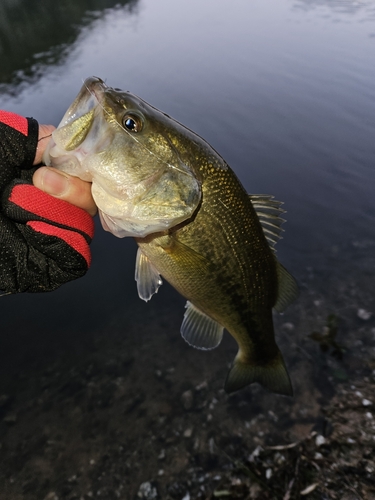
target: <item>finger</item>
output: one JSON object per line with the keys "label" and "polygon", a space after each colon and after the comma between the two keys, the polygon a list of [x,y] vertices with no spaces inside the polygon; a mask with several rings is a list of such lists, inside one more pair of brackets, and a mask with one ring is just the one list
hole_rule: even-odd
{"label": "finger", "polygon": [[97,213],[97,208],[91,194],[91,183],[83,181],[76,177],[67,174],[51,167],[42,167],[37,169],[33,176],[33,182],[34,186],[55,197],[59,198],[87,211],[92,217]]}
{"label": "finger", "polygon": [[50,139],[52,133],[55,129],[56,128],[52,125],[43,125],[39,125],[38,143],[37,148],[37,149],[34,161],[34,165],[41,163],[43,153]]}

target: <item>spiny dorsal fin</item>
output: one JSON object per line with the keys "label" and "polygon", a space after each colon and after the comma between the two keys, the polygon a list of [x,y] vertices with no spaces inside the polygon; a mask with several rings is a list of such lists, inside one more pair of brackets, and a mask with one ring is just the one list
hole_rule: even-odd
{"label": "spiny dorsal fin", "polygon": [[272,195],[249,195],[251,201],[253,206],[256,211],[264,233],[267,240],[271,248],[274,250],[274,246],[281,237],[281,234],[284,230],[280,227],[286,220],[279,216],[286,212],[281,208],[282,202],[274,200]]}

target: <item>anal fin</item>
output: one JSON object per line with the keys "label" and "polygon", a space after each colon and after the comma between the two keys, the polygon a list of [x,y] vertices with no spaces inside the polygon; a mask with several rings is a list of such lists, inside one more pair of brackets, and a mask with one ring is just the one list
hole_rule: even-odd
{"label": "anal fin", "polygon": [[208,350],[216,348],[222,340],[224,328],[201,311],[188,301],[186,304],[186,310],[181,327],[181,335],[188,344],[196,348],[204,350]]}
{"label": "anal fin", "polygon": [[140,298],[146,302],[150,300],[153,294],[157,293],[158,289],[162,284],[162,280],[158,272],[147,257],[143,253],[140,248],[138,248],[136,260],[135,275],[135,279],[137,283],[137,287],[138,293]]}

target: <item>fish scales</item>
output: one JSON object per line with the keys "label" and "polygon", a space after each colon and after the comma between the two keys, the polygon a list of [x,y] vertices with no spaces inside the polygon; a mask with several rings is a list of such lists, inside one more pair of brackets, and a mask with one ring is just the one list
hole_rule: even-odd
{"label": "fish scales", "polygon": [[[193,221],[176,230],[171,229],[169,234],[158,237],[150,236],[144,241],[137,239],[138,244],[166,280],[172,282],[174,287],[193,304],[199,304],[200,309],[225,327],[235,337],[245,338],[248,344],[246,356],[260,359],[265,356],[262,352],[265,343],[268,349],[275,349],[271,310],[276,301],[277,285],[276,263],[274,255],[266,241],[260,224],[248,196],[231,170],[217,160],[211,163],[201,163],[198,167],[202,177],[208,181],[202,183],[202,203],[198,212]],[[173,252],[173,246],[177,243],[181,243],[207,260],[192,262],[190,252]],[[235,258],[229,259],[230,253]]]}
{"label": "fish scales", "polygon": [[273,247],[281,231],[280,203],[265,195],[248,195],[234,173],[218,153],[201,137],[131,93],[108,87],[100,78],[90,77],[85,82],[81,90],[54,133],[44,156],[45,163],[92,182],[92,194],[98,206],[103,227],[119,237],[133,236],[138,244],[136,275],[139,296],[148,301],[161,285],[161,275],[188,300],[181,330],[182,335],[189,344],[202,349],[212,349],[220,343],[224,327],[237,341],[239,349],[226,381],[225,388],[230,393],[256,381],[275,393],[292,395],[292,387],[283,359],[275,340],[272,313],[272,308],[281,311],[295,299],[298,291],[295,281],[277,260]]}

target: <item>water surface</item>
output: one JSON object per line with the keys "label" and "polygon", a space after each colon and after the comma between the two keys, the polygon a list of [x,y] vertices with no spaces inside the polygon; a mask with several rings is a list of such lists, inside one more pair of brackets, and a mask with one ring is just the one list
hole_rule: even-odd
{"label": "water surface", "polygon": [[[164,434],[201,417],[199,413],[180,414],[180,392],[208,380],[209,395],[217,401],[221,422],[208,423],[208,432],[233,442],[233,426],[237,429],[267,412],[281,416],[275,431],[279,433],[296,421],[302,436],[319,417],[319,400],[332,397],[335,377],[345,381],[375,366],[375,319],[361,320],[357,315],[359,307],[375,314],[374,290],[375,264],[375,83],[375,8],[372,1],[330,0],[179,0],[75,0],[49,1],[7,0],[0,4],[0,108],[35,117],[39,122],[57,125],[87,76],[96,75],[106,80],[110,86],[128,89],[200,134],[222,154],[250,193],[268,193],[285,202],[287,212],[284,239],[278,243],[278,256],[300,283],[301,297],[285,316],[275,318],[278,334],[296,390],[295,401],[287,401],[254,387],[229,400],[219,391],[236,348],[229,338],[213,354],[189,350],[177,333],[185,301],[166,283],[147,306],[138,300],[134,278],[135,244],[131,239],[119,240],[101,230],[99,223],[92,247],[93,265],[86,277],[49,294],[1,297],[0,390],[25,403],[24,420],[30,419],[29,412],[45,398],[46,410],[57,407],[58,417],[51,409],[49,428],[71,430],[76,439],[76,419],[62,412],[72,404],[72,416],[86,408],[74,391],[83,386],[83,401],[95,394],[94,365],[109,377],[123,376],[112,383],[127,393],[113,409],[109,404],[99,433],[91,413],[84,415],[91,430],[83,429],[83,452],[88,461],[96,450],[91,437],[103,438],[102,448],[117,450],[119,439],[127,439],[129,427],[135,432],[128,453],[152,448],[155,457],[145,454],[140,464],[154,460],[152,474],[157,476],[160,441],[145,442],[148,426],[156,424]],[[339,342],[346,346],[344,362],[321,353],[308,336],[313,331],[323,332],[328,313],[340,317]],[[126,398],[139,404],[141,393],[145,405],[135,420],[120,406]],[[71,379],[72,400],[65,400],[61,389],[59,376]],[[150,478],[141,468],[133,482],[134,493],[141,482]],[[113,422],[113,440],[105,441],[107,422]],[[43,418],[36,412],[36,433],[44,429]],[[244,432],[249,440],[258,429],[247,424]],[[106,393],[107,381],[98,376],[98,385]],[[56,384],[56,396],[50,396],[48,383]],[[199,452],[189,448],[198,464]],[[158,417],[169,418],[167,427]],[[133,479],[133,470],[122,477]],[[76,465],[75,454],[67,460]],[[0,437],[6,432],[0,423]]]}
{"label": "water surface", "polygon": [[[303,293],[306,269],[317,271],[322,288],[331,278],[333,272],[344,280],[349,267],[363,263],[356,277],[358,288],[369,278],[366,271],[375,247],[374,165],[375,161],[375,9],[372,2],[293,0],[237,0],[233,4],[223,0],[193,0],[177,2],[172,0],[90,1],[38,2],[9,0],[1,4],[0,29],[0,107],[34,117],[42,123],[57,124],[87,76],[98,75],[110,85],[130,90],[194,130],[214,146],[234,169],[250,193],[268,193],[285,202],[287,213],[284,239],[277,245],[280,259],[302,283]],[[100,327],[105,328],[117,314],[127,315],[138,302],[134,280],[135,244],[130,240],[118,240],[102,231],[99,226],[93,245],[93,264],[88,276],[47,295],[2,297],[2,341],[4,353],[31,343],[36,351],[42,353],[45,345],[55,347],[66,339],[80,338]],[[147,310],[156,312],[159,303],[183,310],[183,300],[165,284]],[[375,313],[374,297],[370,295],[364,307]]]}

